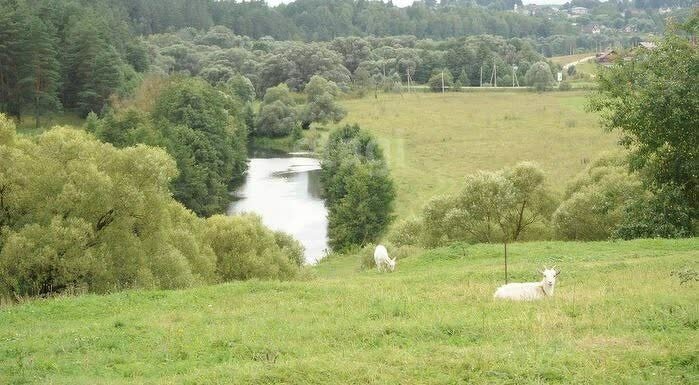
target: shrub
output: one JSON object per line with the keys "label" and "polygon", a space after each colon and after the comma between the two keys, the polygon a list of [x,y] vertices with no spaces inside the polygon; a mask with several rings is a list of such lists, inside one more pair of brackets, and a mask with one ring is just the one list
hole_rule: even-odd
{"label": "shrub", "polygon": [[257,278],[283,279],[294,277],[298,272],[300,256],[297,247],[285,237],[276,234],[262,225],[261,219],[254,215],[247,215],[231,217],[217,215],[206,219],[204,238],[211,247],[216,257],[216,268],[219,278],[224,281]]}
{"label": "shrub", "polygon": [[568,91],[572,89],[572,87],[570,83],[566,81],[562,81],[559,85],[559,90],[562,91]]}
{"label": "shrub", "polygon": [[638,197],[644,195],[641,183],[637,176],[628,173],[624,160],[618,156],[607,156],[594,162],[577,178],[570,183],[566,190],[565,199],[554,213],[553,218],[554,231],[559,238],[574,240],[601,240],[610,238],[614,233],[625,216],[625,207]]}
{"label": "shrub", "polygon": [[689,237],[696,232],[692,217],[692,209],[685,204],[681,190],[670,184],[666,185],[654,192],[648,192],[629,202],[624,209],[624,217],[615,231],[615,236],[624,239],[662,237],[669,238]]}
{"label": "shrub", "polygon": [[523,162],[510,169],[505,169],[495,172],[481,172],[468,176],[463,189],[456,195],[436,197],[429,202],[423,210],[424,239],[427,246],[435,246],[457,241],[475,242],[512,241],[520,239],[524,233],[532,227],[546,224],[554,207],[553,196],[546,183],[544,174],[535,164]]}
{"label": "shrub", "polygon": [[420,218],[412,217],[400,221],[394,225],[388,237],[389,241],[398,246],[411,245],[418,245],[421,243],[423,230],[423,224]]}

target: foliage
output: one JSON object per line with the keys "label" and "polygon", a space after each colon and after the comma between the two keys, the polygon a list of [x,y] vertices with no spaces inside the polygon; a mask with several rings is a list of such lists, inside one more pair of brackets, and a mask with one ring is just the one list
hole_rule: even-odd
{"label": "foliage", "polygon": [[[175,77],[155,85],[157,92],[149,91],[154,102],[150,113],[137,106],[127,105],[113,110],[99,122],[96,133],[99,138],[120,147],[132,146],[139,143],[164,147],[177,163],[179,174],[172,182],[171,187],[174,197],[199,215],[207,216],[225,211],[230,199],[228,192],[230,184],[241,177],[246,169],[247,149],[247,130],[237,98],[228,98],[200,79]],[[143,83],[146,88],[151,83]]]}
{"label": "foliage", "polygon": [[[632,170],[638,171],[650,191],[658,196],[659,202],[669,199],[673,204],[686,207],[689,218],[696,220],[699,216],[699,134],[699,91],[696,86],[696,80],[699,76],[699,48],[679,36],[671,34],[658,43],[657,48],[650,50],[641,49],[627,61],[623,61],[601,73],[598,80],[599,88],[595,97],[591,99],[591,108],[602,113],[604,126],[609,130],[618,130],[622,136],[621,143],[632,151],[629,160]],[[683,226],[677,231],[659,231],[666,234],[692,234],[691,222],[673,215],[668,225],[672,227]],[[647,218],[657,211],[658,205],[650,203],[645,206],[650,212],[642,216]],[[699,19],[699,13],[693,17]]]}
{"label": "foliage", "polygon": [[110,5],[103,2],[88,3],[76,1],[53,2],[37,2],[1,0],[0,7],[3,11],[0,19],[0,110],[21,119],[25,112],[32,112],[35,118],[35,126],[39,128],[41,116],[65,108],[86,116],[91,110],[100,114],[112,94],[122,95],[132,89],[140,78],[136,71],[146,71],[148,59],[143,45],[129,31],[121,15],[110,10]]}
{"label": "foliage", "polygon": [[300,114],[303,126],[308,127],[314,122],[325,124],[330,122],[337,123],[345,117],[346,111],[335,99],[338,95],[340,91],[336,84],[321,77],[316,75],[311,78],[304,91],[307,97],[307,101]]}
{"label": "foliage", "polygon": [[423,210],[422,216],[425,241],[429,247],[457,241],[482,242],[502,241],[506,243],[520,239],[524,233],[534,226],[546,225],[555,205],[552,193],[546,183],[544,173],[535,165],[529,162],[522,162],[513,167],[494,172],[480,172],[467,176],[463,189],[458,194],[454,195],[436,197],[429,201]]}
{"label": "foliage", "polygon": [[[77,290],[103,292],[128,288],[175,288],[235,279],[260,278],[288,278],[294,276],[304,253],[299,244],[288,236],[265,229],[257,218],[245,217],[201,219],[172,199],[168,186],[177,174],[175,161],[162,149],[140,145],[120,149],[96,140],[88,133],[68,128],[55,128],[35,137],[15,137],[13,123],[0,114],[0,291],[1,295],[34,296]],[[234,249],[225,244],[236,244]],[[45,199],[48,193],[53,199]]]}
{"label": "foliage", "polygon": [[398,221],[393,225],[391,230],[387,237],[389,241],[397,246],[418,245],[422,244],[422,238],[424,231],[423,227],[424,227],[422,220],[418,217],[412,217]]}
{"label": "foliage", "polygon": [[323,186],[328,210],[328,231],[329,243],[333,250],[342,250],[354,245],[361,246],[379,239],[386,230],[392,219],[393,202],[395,195],[394,187],[382,151],[372,136],[367,132],[360,129],[357,125],[352,126],[348,125],[335,130],[330,134],[322,160],[321,182]]}
{"label": "foliage", "polygon": [[244,76],[240,75],[234,75],[227,81],[226,86],[230,93],[238,98],[241,102],[246,103],[250,103],[254,101],[255,97],[255,91],[254,87],[252,83],[249,79]]}
{"label": "foliage", "polygon": [[551,70],[549,66],[546,62],[541,61],[536,63],[535,63],[530,67],[525,76],[525,80],[528,85],[532,87],[538,91],[543,91],[549,89],[553,83],[553,76]]}
{"label": "foliage", "polygon": [[206,219],[205,228],[203,235],[204,239],[211,247],[216,257],[216,265],[217,275],[224,281],[249,279],[257,277],[261,278],[284,279],[293,277],[297,273],[298,265],[298,255],[303,253],[298,243],[287,237],[279,236],[262,225],[261,219],[256,216],[241,216],[231,217],[216,215]]}
{"label": "foliage", "polygon": [[621,156],[606,156],[595,161],[576,179],[569,184],[563,201],[553,215],[552,221],[557,236],[564,239],[579,240],[602,240],[611,238],[626,215],[626,207],[636,199],[644,194],[641,183],[636,174],[629,174],[627,164]]}
{"label": "foliage", "polygon": [[453,86],[453,76],[449,70],[444,70],[440,71],[434,71],[428,82],[430,89],[434,92],[441,92],[448,89]]}
{"label": "foliage", "polygon": [[286,83],[267,89],[259,110],[256,120],[255,127],[255,134],[259,136],[278,137],[288,135],[293,129],[297,121],[297,115],[295,102]]}
{"label": "foliage", "polygon": [[683,190],[666,183],[659,191],[649,192],[638,197],[625,207],[625,215],[615,232],[615,237],[626,239],[659,237],[670,238],[687,237],[696,232],[692,209],[685,204]]}

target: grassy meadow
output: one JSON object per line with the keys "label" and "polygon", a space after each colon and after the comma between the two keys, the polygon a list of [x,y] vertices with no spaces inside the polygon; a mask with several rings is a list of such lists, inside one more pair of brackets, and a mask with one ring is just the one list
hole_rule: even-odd
{"label": "grassy meadow", "polygon": [[526,160],[537,162],[547,173],[555,189],[562,191],[566,182],[585,168],[586,163],[602,153],[618,149],[616,136],[600,128],[598,116],[585,111],[586,93],[579,91],[566,92],[550,92],[541,94],[529,92],[473,92],[438,94],[429,93],[399,94],[380,94],[376,100],[373,96],[342,101],[349,112],[343,123],[357,123],[373,132],[380,140],[386,154],[397,185],[397,215],[401,217],[417,213],[432,196],[457,190],[463,177],[478,170],[494,170]]}
{"label": "grassy meadow", "polygon": [[306,280],[290,282],[247,281],[180,291],[146,291],[41,300],[0,308],[0,384],[506,384],[696,384],[699,379],[699,293],[696,282],[682,284],[673,271],[698,270],[699,239],[582,243],[536,242],[511,245],[511,278],[520,281],[539,280],[535,271],[546,263],[562,269],[554,297],[534,304],[494,301],[491,294],[502,281],[501,245],[461,245],[415,253],[399,261],[396,273],[386,274],[359,270],[356,256],[337,256],[309,269]]}

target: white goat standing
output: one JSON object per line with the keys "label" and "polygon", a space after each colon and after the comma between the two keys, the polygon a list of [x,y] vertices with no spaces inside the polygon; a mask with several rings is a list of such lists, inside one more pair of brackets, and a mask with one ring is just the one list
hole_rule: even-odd
{"label": "white goat standing", "polygon": [[561,272],[554,268],[548,269],[544,268],[541,272],[544,278],[539,282],[517,283],[512,283],[504,285],[498,288],[494,294],[494,298],[506,299],[518,301],[529,301],[543,299],[543,298],[553,296],[556,278]]}
{"label": "white goat standing", "polygon": [[387,250],[385,246],[381,245],[377,245],[374,252],[374,258],[377,269],[381,272],[385,267],[391,271],[395,271],[396,262],[395,258],[391,259],[389,258]]}

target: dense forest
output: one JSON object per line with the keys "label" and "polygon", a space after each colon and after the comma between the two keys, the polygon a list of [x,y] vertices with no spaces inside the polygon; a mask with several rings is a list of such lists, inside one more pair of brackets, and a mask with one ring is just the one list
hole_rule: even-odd
{"label": "dense forest", "polygon": [[[106,1],[2,0],[0,20],[0,110],[18,117],[31,112],[39,125],[41,114],[62,109],[76,111],[83,116],[92,111],[100,114],[109,97],[128,95],[140,81],[143,73],[155,70],[162,73],[185,72],[203,77],[211,83],[225,81],[234,73],[242,74],[252,81],[259,97],[268,88],[285,81],[292,90],[300,90],[312,75],[321,75],[332,80],[342,87],[352,82],[366,86],[371,81],[385,85],[396,81],[426,83],[434,71],[446,69],[463,85],[480,85],[480,67],[485,66],[487,80],[493,65],[497,66],[501,84],[511,82],[511,66],[517,65],[522,79],[531,64],[549,56],[641,41],[643,32],[657,32],[663,30],[664,20],[654,7],[690,5],[683,1],[623,2],[574,1],[562,7],[583,6],[592,7],[592,13],[574,19],[541,11],[516,14],[510,10],[520,1],[417,1],[411,7],[397,8],[389,2],[341,0],[302,0],[272,8],[261,1],[244,2],[199,0],[130,0]],[[603,22],[611,26],[596,34],[585,33],[580,26]],[[633,33],[621,33],[621,27],[634,25]]]}

